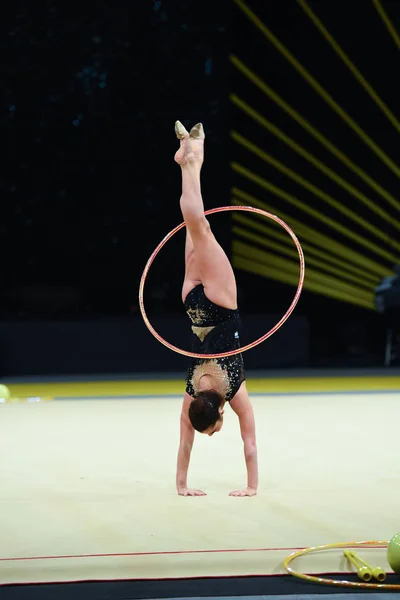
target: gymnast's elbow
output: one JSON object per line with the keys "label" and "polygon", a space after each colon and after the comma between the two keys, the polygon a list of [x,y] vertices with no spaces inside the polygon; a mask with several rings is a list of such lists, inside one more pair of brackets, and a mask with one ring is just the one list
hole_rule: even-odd
{"label": "gymnast's elbow", "polygon": [[193,440],[181,439],[180,441],[179,448],[179,452],[184,455],[190,455],[193,445]]}
{"label": "gymnast's elbow", "polygon": [[244,450],[245,456],[249,458],[253,457],[257,455],[257,446],[256,441],[253,437],[249,439],[245,439],[244,442]]}

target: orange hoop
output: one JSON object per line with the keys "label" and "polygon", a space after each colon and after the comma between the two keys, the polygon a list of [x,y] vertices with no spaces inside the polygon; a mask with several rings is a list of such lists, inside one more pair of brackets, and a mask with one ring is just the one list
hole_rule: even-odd
{"label": "orange hoop", "polygon": [[148,272],[156,256],[170,238],[187,225],[184,221],[167,234],[156,248],[150,257],[146,265],[141,278],[139,289],[139,304],[142,316],[146,325],[155,338],[166,347],[175,352],[188,357],[213,359],[236,355],[244,352],[258,345],[274,334],[286,321],[292,313],[300,297],[304,281],[305,267],[304,255],[299,241],[290,227],[282,220],[278,217],[266,211],[250,206],[227,206],[212,209],[205,211],[204,215],[227,211],[237,211],[252,212],[267,217],[271,219],[280,225],[289,233],[295,244],[299,255],[300,265],[300,276],[295,296],[288,310],[279,322],[270,330],[265,334],[253,342],[245,346],[224,353],[214,354],[199,354],[181,349],[169,343],[157,333],[150,323],[145,311],[143,297],[144,287]]}

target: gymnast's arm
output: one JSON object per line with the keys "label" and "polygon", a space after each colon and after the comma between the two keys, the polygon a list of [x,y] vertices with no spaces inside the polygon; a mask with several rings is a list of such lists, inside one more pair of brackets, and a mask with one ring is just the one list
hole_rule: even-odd
{"label": "gymnast's arm", "polygon": [[229,495],[236,496],[252,496],[257,493],[258,483],[258,460],[256,438],[254,412],[248,394],[245,382],[243,382],[239,390],[230,403],[233,410],[238,415],[242,439],[244,446],[244,453],[247,471],[247,487],[243,490],[235,490]]}
{"label": "gymnast's arm", "polygon": [[190,404],[192,400],[191,396],[187,393],[185,393],[180,420],[180,440],[177,463],[176,484],[178,494],[184,496],[202,496],[206,494],[200,490],[187,488],[187,476],[189,465],[191,452],[194,440],[195,432],[190,422],[188,414]]}

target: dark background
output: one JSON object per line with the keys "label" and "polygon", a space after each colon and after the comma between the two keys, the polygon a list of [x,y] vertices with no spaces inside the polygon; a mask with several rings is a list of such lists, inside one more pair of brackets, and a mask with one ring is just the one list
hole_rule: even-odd
{"label": "dark background", "polygon": [[[2,283],[0,295],[0,375],[119,372],[180,369],[185,359],[168,352],[145,330],[138,308],[138,283],[148,257],[165,234],[182,220],[179,209],[180,173],[172,158],[177,147],[173,126],[178,118],[188,127],[202,120],[207,133],[206,162],[203,171],[203,192],[206,208],[231,204],[233,186],[244,187],[242,177],[230,169],[235,160],[365,237],[374,237],[233,142],[229,133],[234,129],[384,231],[389,238],[399,240],[398,228],[375,214],[263,130],[231,103],[229,94],[237,94],[397,219],[398,212],[313,139],[232,66],[230,55],[237,56],[394,196],[399,188],[398,177],[381,162],[309,86],[232,1],[161,0],[131,3],[103,1],[89,6],[54,0],[45,3],[17,2],[3,9],[1,67],[3,161],[0,181],[1,203],[0,238],[2,262]],[[293,316],[277,335],[246,357],[249,368],[296,366],[382,366],[385,334],[382,317],[372,310],[305,290]],[[398,134],[315,28],[296,1],[249,0],[249,6],[325,88],[394,161],[398,155]],[[377,92],[394,112],[399,105],[398,50],[370,0],[314,0],[310,5]],[[185,343],[187,334],[180,299],[183,270],[183,231],[164,248],[150,272],[145,297],[147,313],[172,343]],[[237,270],[240,307],[251,338],[258,337],[283,315],[295,292],[292,286]],[[247,183],[246,191],[272,203],[285,212],[391,269],[393,264],[358,246],[290,205]],[[232,242],[231,217],[225,213],[211,218],[215,234],[230,255]],[[386,0],[383,6],[400,31],[400,4]]]}

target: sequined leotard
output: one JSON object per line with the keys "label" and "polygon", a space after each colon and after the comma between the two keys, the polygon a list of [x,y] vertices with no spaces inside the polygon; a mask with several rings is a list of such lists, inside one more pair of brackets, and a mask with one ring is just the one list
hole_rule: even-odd
{"label": "sequined leotard", "polygon": [[[239,332],[241,323],[238,309],[232,310],[215,304],[209,300],[205,294],[203,285],[199,284],[188,293],[184,303],[185,309],[192,322],[192,351],[199,354],[209,354],[226,352],[240,347]],[[213,360],[192,358],[186,378],[186,392],[193,397],[196,391],[198,379],[206,373],[222,377],[226,400],[231,401],[245,379],[245,372],[242,354],[236,355]]]}

